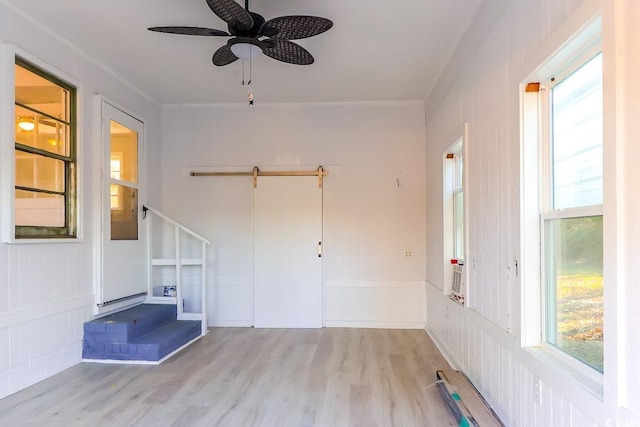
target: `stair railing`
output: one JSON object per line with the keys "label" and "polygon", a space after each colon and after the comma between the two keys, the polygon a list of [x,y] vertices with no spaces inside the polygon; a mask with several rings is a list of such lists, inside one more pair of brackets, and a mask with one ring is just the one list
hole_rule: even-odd
{"label": "stair railing", "polygon": [[[147,271],[148,283],[147,303],[177,304],[177,320],[200,320],[202,324],[202,336],[206,335],[207,331],[206,299],[206,248],[210,241],[184,225],[174,220],[152,207],[145,205],[143,209],[147,229],[148,273]],[[185,312],[182,294],[183,279],[182,275],[184,266],[201,266],[201,313],[195,313]],[[174,231],[175,258],[153,258],[153,220],[154,216],[172,226]],[[158,295],[154,295],[153,268],[158,266],[175,266],[176,270],[175,291],[175,296]],[[183,258],[181,254],[181,237],[182,231],[196,239],[201,245],[200,258]],[[154,215],[147,215],[150,211]]]}

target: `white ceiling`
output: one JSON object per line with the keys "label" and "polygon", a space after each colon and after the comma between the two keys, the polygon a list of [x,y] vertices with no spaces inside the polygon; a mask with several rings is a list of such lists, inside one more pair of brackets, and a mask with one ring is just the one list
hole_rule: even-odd
{"label": "white ceiling", "polygon": [[[316,62],[309,66],[299,66],[278,62],[263,55],[252,62],[253,81],[251,87],[257,102],[328,102],[424,100],[451,56],[461,36],[469,25],[482,0],[251,0],[249,9],[264,16],[267,20],[277,16],[300,14],[327,17],[335,23],[333,29],[315,37],[296,41],[312,53]],[[247,87],[242,86],[242,60],[224,67],[215,67],[211,61],[212,53],[227,41],[225,37],[201,37],[154,33],[145,30],[151,26],[199,26],[227,30],[226,24],[211,12],[204,0],[5,0],[70,41],[160,104],[245,103],[247,98]]]}

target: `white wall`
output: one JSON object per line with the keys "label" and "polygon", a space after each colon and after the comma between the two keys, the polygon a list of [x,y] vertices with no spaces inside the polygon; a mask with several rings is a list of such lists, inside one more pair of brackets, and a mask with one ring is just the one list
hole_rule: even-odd
{"label": "white wall", "polygon": [[[524,0],[516,2],[486,1],[480,14],[486,24],[471,28],[445,72],[440,84],[427,101],[427,178],[428,182],[427,293],[428,331],[452,363],[465,372],[508,426],[549,426],[640,425],[640,379],[636,365],[640,357],[638,338],[640,323],[636,306],[640,293],[637,286],[640,231],[637,220],[640,209],[636,187],[638,150],[637,131],[640,62],[635,54],[640,46],[640,7],[635,0]],[[603,18],[603,45],[605,64],[605,366],[603,398],[596,396],[578,383],[569,373],[547,363],[521,347],[521,282],[515,275],[514,259],[520,259],[520,187],[519,84],[532,70],[531,57],[567,28],[599,10]],[[443,296],[442,155],[466,120],[469,124],[469,198],[469,258],[476,261],[476,269],[470,264],[470,285],[475,292],[472,309],[460,307]],[[542,404],[535,403],[533,389],[536,376],[542,380]]]}
{"label": "white wall", "polygon": [[[252,185],[249,177],[189,177],[181,169],[187,167],[213,167],[236,166],[248,171],[255,165],[266,171],[271,167],[293,166],[314,169],[320,165],[330,168],[324,189],[324,277],[326,289],[325,319],[328,326],[423,327],[426,318],[425,309],[425,186],[424,108],[422,103],[315,104],[309,105],[260,105],[258,93],[255,106],[170,106],[163,109],[162,167],[163,179],[163,211],[211,240],[213,248],[209,262],[209,322],[213,325],[247,326],[252,324]],[[412,256],[406,258],[405,251],[411,251]]]}
{"label": "white wall", "polygon": [[[59,72],[61,76],[78,84],[79,103],[78,114],[79,125],[78,140],[80,239],[75,243],[11,244],[0,243],[0,398],[63,370],[79,362],[81,355],[82,323],[91,317],[94,303],[94,266],[95,246],[98,239],[100,142],[96,137],[93,95],[98,93],[125,107],[145,122],[148,163],[159,163],[160,150],[153,148],[159,140],[160,109],[154,103],[123,83],[69,44],[17,12],[0,4],[0,43],[10,43],[30,59],[37,60]],[[13,141],[2,139],[3,153],[11,153],[0,160],[1,164],[13,161]],[[148,194],[150,200],[159,200],[160,186],[151,185]],[[150,183],[159,182],[159,170],[155,169],[147,178]],[[14,126],[12,121],[1,126]],[[6,194],[0,194],[0,199],[5,200]]]}

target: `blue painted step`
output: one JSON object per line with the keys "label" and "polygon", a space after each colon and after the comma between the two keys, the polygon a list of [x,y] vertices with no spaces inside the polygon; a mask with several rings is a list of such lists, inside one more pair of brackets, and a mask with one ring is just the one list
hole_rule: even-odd
{"label": "blue painted step", "polygon": [[180,347],[199,336],[201,332],[201,321],[176,321],[176,305],[145,304],[86,323],[84,325],[83,359],[104,360],[139,361],[158,361]]}
{"label": "blue painted step", "polygon": [[163,304],[142,304],[120,312],[116,313],[88,322],[84,324],[84,333],[85,341],[93,343],[102,342],[125,343],[149,332],[155,328],[172,321],[175,321],[177,317],[177,309],[175,305]]}

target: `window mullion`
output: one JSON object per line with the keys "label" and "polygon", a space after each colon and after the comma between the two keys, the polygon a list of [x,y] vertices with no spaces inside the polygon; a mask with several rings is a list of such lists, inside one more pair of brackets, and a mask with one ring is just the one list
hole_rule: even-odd
{"label": "window mullion", "polygon": [[16,142],[15,145],[15,149],[19,151],[51,158],[62,161],[66,162],[70,162],[72,161],[71,157],[67,156],[63,156],[49,151],[21,144]]}
{"label": "window mullion", "polygon": [[49,119],[65,125],[70,126],[71,124],[70,122],[66,121],[54,116],[42,111],[31,107],[25,104],[15,101],[15,105],[30,111],[38,114]]}

